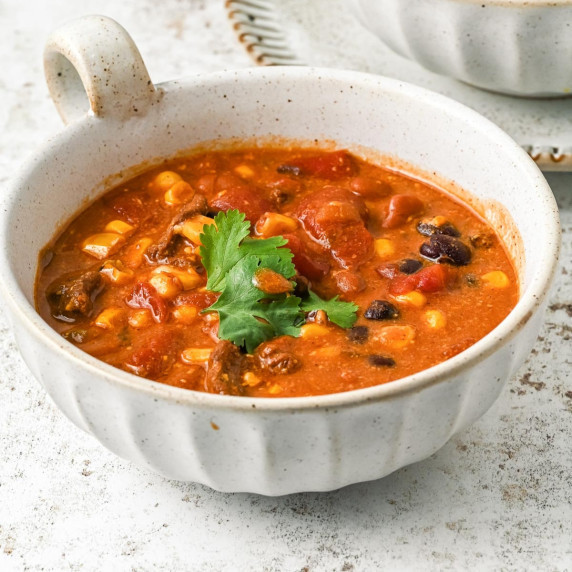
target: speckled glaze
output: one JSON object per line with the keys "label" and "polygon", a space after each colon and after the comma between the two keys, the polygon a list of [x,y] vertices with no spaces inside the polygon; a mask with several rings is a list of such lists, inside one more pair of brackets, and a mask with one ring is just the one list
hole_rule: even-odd
{"label": "speckled glaze", "polygon": [[[56,104],[69,126],[25,164],[2,199],[0,223],[1,290],[23,358],[54,401],[73,422],[118,455],[173,479],[200,482],[218,490],[255,492],[270,495],[335,489],[347,484],[379,478],[436,452],[451,436],[479,418],[493,403],[507,380],[526,359],[542,322],[545,297],[557,262],[559,235],[557,208],[545,179],[525,152],[496,126],[462,105],[422,89],[368,74],[309,68],[262,68],[209,74],[153,87],[139,55],[123,29],[107,18],[89,17],[68,24],[50,39],[46,52],[46,73]],[[139,378],[106,365],[66,342],[43,322],[33,308],[34,282],[39,250],[51,239],[55,229],[112,181],[117,183],[132,167],[207,142],[255,138],[329,139],[351,149],[369,149],[453,181],[486,204],[499,201],[518,227],[525,258],[519,269],[522,282],[520,302],[506,320],[489,335],[461,354],[433,368],[386,385],[340,394],[307,398],[252,399],[190,392]],[[494,224],[505,234],[502,216]],[[90,111],[81,116],[81,100]],[[80,79],[84,81],[89,98],[85,98]]]}
{"label": "speckled glaze", "polygon": [[399,54],[417,62],[432,71],[455,78],[484,89],[515,95],[531,97],[560,97],[572,94],[572,2],[568,0],[549,1],[545,0],[354,0],[360,10],[363,23],[389,47]]}

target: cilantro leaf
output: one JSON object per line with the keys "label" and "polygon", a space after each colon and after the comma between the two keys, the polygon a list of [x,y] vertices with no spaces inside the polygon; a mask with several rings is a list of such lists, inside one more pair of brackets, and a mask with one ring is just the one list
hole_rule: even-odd
{"label": "cilantro leaf", "polygon": [[330,321],[344,328],[352,327],[356,320],[357,304],[339,301],[337,296],[330,300],[324,300],[311,291],[305,300],[286,294],[269,295],[257,288],[252,281],[258,269],[267,268],[289,279],[293,278],[296,272],[291,251],[285,247],[287,240],[280,236],[263,239],[254,239],[249,236],[250,223],[245,220],[245,215],[237,210],[217,213],[214,225],[205,225],[201,237],[200,255],[207,274],[207,289],[220,293],[218,300],[204,311],[217,311],[219,316],[219,337],[230,341],[252,353],[259,344],[274,337],[283,335],[300,336],[300,328],[304,322],[304,312],[319,310],[325,311]]}
{"label": "cilantro leaf", "polygon": [[[300,329],[295,325],[303,321],[303,314],[299,307],[300,299],[294,296],[282,296],[277,299],[271,299],[251,283],[256,270],[261,267],[269,267],[257,256],[249,254],[240,259],[226,274],[225,286],[218,300],[206,311],[217,311],[219,315],[219,337],[231,341],[239,346],[244,346],[250,354],[262,342],[280,335],[299,335]],[[273,264],[280,257],[270,257]]]}
{"label": "cilantro leaf", "polygon": [[357,318],[356,313],[358,306],[352,302],[344,302],[339,300],[337,296],[329,300],[323,300],[313,292],[309,291],[308,297],[301,302],[301,309],[306,312],[310,312],[316,310],[321,310],[325,311],[330,321],[344,328],[349,328],[353,326]]}
{"label": "cilantro leaf", "polygon": [[245,238],[239,249],[246,254],[253,254],[258,256],[263,263],[268,259],[273,258],[273,266],[267,266],[289,279],[295,275],[296,271],[295,267],[292,261],[293,257],[293,253],[287,248],[279,248],[286,245],[288,241],[281,236],[277,236],[264,239],[259,239]]}
{"label": "cilantro leaf", "polygon": [[205,225],[203,232],[200,236],[202,244],[199,252],[208,277],[206,289],[217,292],[222,292],[225,288],[226,275],[243,257],[250,255],[257,255],[262,262],[268,257],[272,257],[273,265],[269,267],[288,278],[294,276],[295,268],[292,262],[293,255],[289,249],[281,247],[287,244],[287,240],[280,236],[263,239],[254,239],[249,237],[250,223],[245,220],[245,215],[237,210],[231,210],[227,212],[219,212],[215,217],[215,225]]}
{"label": "cilantro leaf", "polygon": [[239,247],[241,242],[249,233],[250,222],[245,221],[245,215],[235,209],[226,213],[220,212],[215,217],[215,225],[205,225],[200,238],[202,245],[199,251],[202,258],[202,262],[207,272],[208,280],[206,286],[208,290],[219,292],[223,290],[226,273],[237,263],[240,258]]}

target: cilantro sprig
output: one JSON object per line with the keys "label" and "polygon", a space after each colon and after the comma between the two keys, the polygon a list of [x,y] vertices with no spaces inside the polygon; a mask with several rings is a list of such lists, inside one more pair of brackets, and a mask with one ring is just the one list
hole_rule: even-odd
{"label": "cilantro sprig", "polygon": [[322,299],[311,290],[306,300],[290,294],[268,295],[254,285],[253,279],[256,272],[265,267],[291,280],[296,272],[292,259],[293,253],[286,247],[287,240],[280,236],[263,239],[254,239],[249,236],[250,223],[245,220],[245,215],[236,209],[216,214],[214,225],[205,225],[201,237],[200,255],[207,274],[207,289],[221,294],[218,300],[204,311],[216,311],[219,316],[219,337],[230,341],[252,353],[260,343],[281,335],[299,336],[305,313],[317,310],[325,311],[330,321],[347,329],[355,323],[357,307],[354,303],[340,301],[337,296],[329,301]]}

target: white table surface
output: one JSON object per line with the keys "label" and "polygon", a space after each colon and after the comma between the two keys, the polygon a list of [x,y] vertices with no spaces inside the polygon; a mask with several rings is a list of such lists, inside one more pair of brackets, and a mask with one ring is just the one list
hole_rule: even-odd
{"label": "white table surface", "polygon": [[[560,174],[548,177],[562,211],[563,251],[544,326],[532,354],[488,414],[426,461],[404,468],[384,479],[331,492],[269,498],[247,494],[222,494],[192,483],[171,482],[116,458],[88,435],[77,429],[57,410],[23,364],[3,316],[0,323],[0,570],[302,570],[306,571],[411,570],[572,570],[572,175]],[[102,13],[119,20],[134,36],[155,82],[207,71],[253,65],[233,34],[221,0],[96,0],[0,0],[0,185],[4,185],[13,171],[41,142],[62,128],[43,81],[42,46],[49,32],[64,20],[86,13]]]}

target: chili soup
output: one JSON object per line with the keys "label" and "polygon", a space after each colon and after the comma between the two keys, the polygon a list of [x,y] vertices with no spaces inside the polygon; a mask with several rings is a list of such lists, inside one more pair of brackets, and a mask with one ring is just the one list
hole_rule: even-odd
{"label": "chili soup", "polygon": [[424,182],[361,159],[348,152],[283,147],[203,152],[161,164],[108,192],[84,211],[44,250],[36,283],[36,305],[41,316],[72,344],[115,367],[167,384],[205,392],[262,397],[290,397],[335,393],[386,383],[435,365],[463,351],[497,326],[518,302],[518,279],[503,244],[488,223],[450,194]]}

